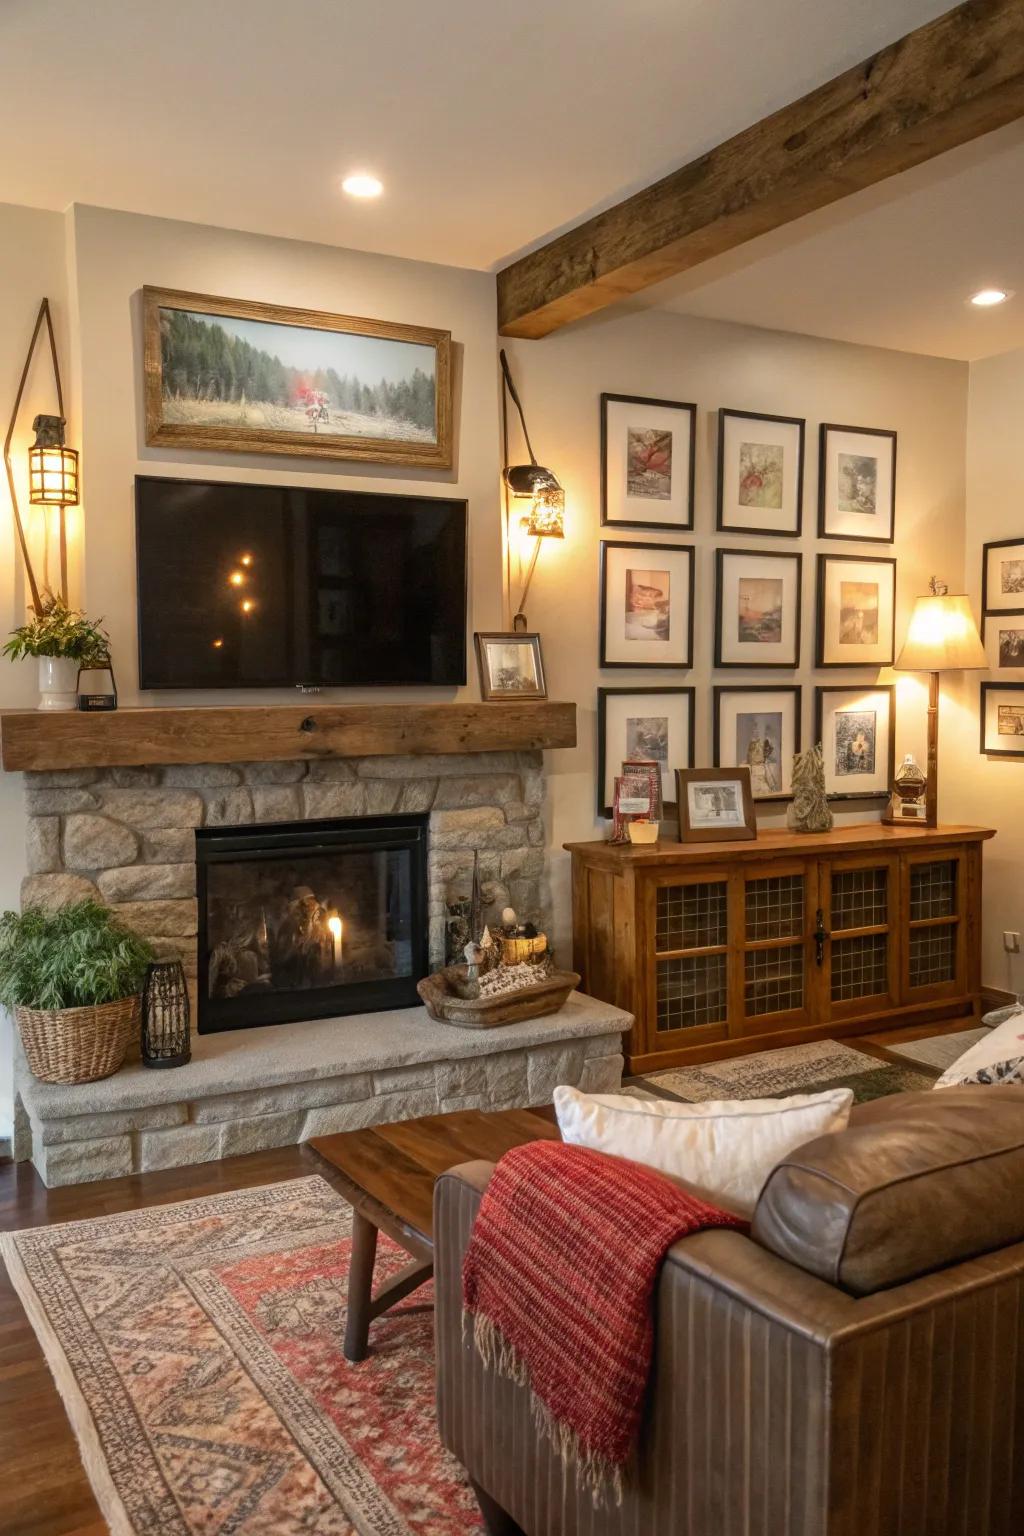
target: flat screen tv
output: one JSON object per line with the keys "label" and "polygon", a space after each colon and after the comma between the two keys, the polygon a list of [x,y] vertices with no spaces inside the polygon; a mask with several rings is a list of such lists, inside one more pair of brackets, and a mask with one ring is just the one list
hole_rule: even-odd
{"label": "flat screen tv", "polygon": [[214,481],[137,476],[136,497],[140,688],[185,689],[294,686],[459,685],[466,681],[467,510],[465,500]]}

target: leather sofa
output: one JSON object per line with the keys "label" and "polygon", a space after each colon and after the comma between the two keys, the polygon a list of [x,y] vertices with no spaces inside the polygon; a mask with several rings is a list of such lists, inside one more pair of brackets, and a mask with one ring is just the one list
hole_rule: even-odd
{"label": "leather sofa", "polygon": [[847,1131],[802,1146],[773,1171],[760,1197],[749,1234],[713,1230],[678,1241],[667,1254],[656,1292],[655,1355],[643,1430],[623,1501],[596,1508],[533,1425],[528,1392],[483,1367],[461,1326],[461,1261],[492,1164],[470,1163],[441,1176],[434,1191],[439,1434],[474,1481],[489,1532],[532,1536],[1021,1536],[1024,1526],[1024,1089],[985,1087],[893,1096],[856,1109]]}

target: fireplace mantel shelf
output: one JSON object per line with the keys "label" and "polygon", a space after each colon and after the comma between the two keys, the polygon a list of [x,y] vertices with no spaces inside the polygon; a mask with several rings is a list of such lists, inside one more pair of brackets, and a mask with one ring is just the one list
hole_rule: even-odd
{"label": "fireplace mantel shelf", "polygon": [[0,760],[5,771],[34,771],[77,768],[313,759],[335,757],[405,756],[572,747],[576,742],[576,706],[573,702],[544,701],[489,703],[309,704],[268,706],[122,708],[110,713],[48,713],[32,710],[0,711]]}

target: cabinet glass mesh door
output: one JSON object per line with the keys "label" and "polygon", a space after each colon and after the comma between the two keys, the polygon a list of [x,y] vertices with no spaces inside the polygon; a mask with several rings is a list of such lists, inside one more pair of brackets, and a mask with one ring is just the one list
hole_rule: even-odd
{"label": "cabinet glass mesh door", "polygon": [[806,1021],[810,1002],[807,969],[807,932],[810,903],[807,870],[803,864],[773,864],[771,875],[745,874],[740,893],[742,901],[741,991],[742,1005],[738,1032],[749,1033],[777,1027],[789,1027]]}
{"label": "cabinet glass mesh door", "polygon": [[651,994],[647,1015],[649,1044],[664,1047],[674,1036],[692,1044],[696,1039],[718,1039],[726,1035],[728,1011],[729,884],[727,878],[695,878],[684,881],[664,879],[651,882],[648,911],[653,927]]}
{"label": "cabinet glass mesh door", "polygon": [[824,1005],[829,1018],[855,1016],[865,1011],[865,999],[880,1009],[894,1004],[897,986],[896,952],[898,884],[896,859],[877,855],[873,858],[838,860],[822,869],[824,924],[830,936],[825,945]]}
{"label": "cabinet glass mesh door", "polygon": [[907,858],[905,872],[905,901],[907,917],[907,935],[904,983],[908,997],[924,999],[962,991],[964,967],[962,944],[963,888],[963,860],[958,851],[943,857],[916,855]]}

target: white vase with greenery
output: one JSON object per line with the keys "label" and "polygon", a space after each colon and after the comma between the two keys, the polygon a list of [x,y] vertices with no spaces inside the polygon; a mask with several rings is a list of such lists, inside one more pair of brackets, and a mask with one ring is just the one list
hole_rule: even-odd
{"label": "white vase with greenery", "polygon": [[62,600],[48,594],[44,601],[44,612],[33,616],[29,623],[13,631],[3,648],[4,654],[14,661],[30,656],[38,659],[40,699],[37,708],[44,711],[66,711],[76,709],[79,669],[110,667],[110,641],[100,623],[89,620],[81,613],[67,607]]}

